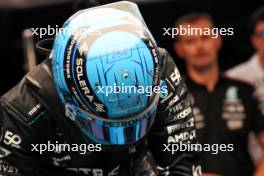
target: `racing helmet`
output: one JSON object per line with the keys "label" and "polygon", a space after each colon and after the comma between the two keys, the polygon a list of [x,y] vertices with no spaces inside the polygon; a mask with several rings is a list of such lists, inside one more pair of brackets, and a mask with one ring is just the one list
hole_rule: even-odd
{"label": "racing helmet", "polygon": [[99,143],[106,145],[123,145],[132,144],[138,141],[147,134],[152,125],[154,120],[159,98],[159,92],[154,90],[159,86],[159,59],[157,46],[140,13],[137,7],[133,2],[120,2],[79,11],[68,19],[58,33],[55,39],[51,53],[52,63],[52,70],[54,82],[58,95],[65,108],[65,115],[73,121],[84,136],[93,141]]}

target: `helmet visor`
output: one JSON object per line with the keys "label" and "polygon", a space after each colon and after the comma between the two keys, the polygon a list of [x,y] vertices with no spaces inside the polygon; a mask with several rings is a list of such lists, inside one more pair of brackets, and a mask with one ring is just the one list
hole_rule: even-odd
{"label": "helmet visor", "polygon": [[[159,98],[159,94],[155,94],[152,98],[152,100],[148,107],[142,112],[133,116],[125,118],[119,119],[112,119],[104,118],[78,108],[75,112],[74,119],[75,122],[81,130],[84,135],[96,142],[107,145],[125,145],[134,143],[138,141],[145,136],[151,127],[155,118],[156,111]],[[69,109],[69,106],[66,106],[67,110],[73,112],[75,111]]]}

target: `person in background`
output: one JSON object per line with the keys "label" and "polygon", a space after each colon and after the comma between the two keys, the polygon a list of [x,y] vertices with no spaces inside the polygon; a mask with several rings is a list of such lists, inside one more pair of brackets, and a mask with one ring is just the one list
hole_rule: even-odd
{"label": "person in background", "polygon": [[[264,147],[264,119],[258,107],[258,103],[254,96],[252,96],[254,89],[250,84],[225,77],[220,71],[218,63],[218,53],[222,45],[222,41],[221,36],[214,37],[210,34],[202,32],[200,33],[188,33],[185,35],[178,35],[174,44],[175,53],[186,62],[187,72],[185,79],[188,89],[192,93],[194,100],[193,104],[194,108],[194,113],[196,124],[198,141],[202,144],[206,144],[222,146],[228,146],[226,150],[222,150],[215,154],[211,152],[202,151],[202,166],[204,176],[210,176],[264,176],[264,171],[263,162],[255,169],[248,151],[248,136],[251,130],[258,136],[259,143]],[[182,27],[189,28],[198,28],[202,31],[208,29],[213,29],[215,25],[210,15],[202,13],[194,13],[181,17],[176,22],[176,28]]]}
{"label": "person in background", "polygon": [[[252,15],[250,24],[251,32],[251,42],[256,51],[251,58],[247,61],[238,65],[231,69],[226,72],[227,76],[238,79],[246,81],[253,85],[255,88],[254,94],[257,98],[259,102],[259,107],[264,115],[264,6],[262,6]],[[260,162],[262,154],[261,148],[253,134],[251,134],[250,139],[250,152],[256,164]]]}

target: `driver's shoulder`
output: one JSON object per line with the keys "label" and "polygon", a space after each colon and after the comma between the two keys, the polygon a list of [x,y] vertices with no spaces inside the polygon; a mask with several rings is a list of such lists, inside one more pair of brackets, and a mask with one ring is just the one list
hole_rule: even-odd
{"label": "driver's shoulder", "polygon": [[37,122],[39,122],[41,118],[46,118],[46,120],[52,120],[46,109],[39,100],[36,95],[37,90],[38,86],[38,82],[34,82],[33,78],[40,75],[44,77],[46,76],[45,73],[40,73],[44,69],[40,69],[49,61],[45,61],[40,64],[32,71],[26,74],[21,80],[18,84],[17,84],[0,98],[0,104],[1,108],[0,112],[1,116],[0,121],[6,118],[13,121],[17,121],[18,125],[20,123],[26,126],[30,126]]}

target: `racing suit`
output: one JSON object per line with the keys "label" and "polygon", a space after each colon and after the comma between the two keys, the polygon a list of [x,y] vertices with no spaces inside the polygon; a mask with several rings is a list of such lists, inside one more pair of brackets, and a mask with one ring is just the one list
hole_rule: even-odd
{"label": "racing suit", "polygon": [[79,151],[63,151],[51,150],[40,153],[40,147],[38,144],[76,144],[80,145],[85,143],[79,130],[72,122],[69,118],[65,117],[65,110],[59,101],[53,84],[50,63],[51,59],[47,59],[36,67],[33,71],[25,75],[21,82],[8,92],[1,97],[0,123],[1,127],[0,150],[0,170],[2,175],[7,175],[11,174],[27,176],[31,175],[38,176],[68,176],[66,175],[74,176],[91,175],[98,176],[105,175],[109,176],[118,175],[124,176],[129,175],[156,175],[156,168],[159,168],[159,175],[173,175],[184,176],[199,175],[200,171],[200,167],[197,161],[197,156],[195,152],[177,152],[171,153],[170,149],[164,150],[165,145],[196,141],[196,135],[194,123],[187,123],[195,120],[194,119],[189,98],[189,94],[172,59],[164,49],[159,49],[161,60],[161,78],[167,86],[168,94],[161,95],[156,117],[153,127],[145,138],[136,145],[120,150],[110,151],[91,151],[81,155]]}
{"label": "racing suit", "polygon": [[[254,96],[258,99],[259,103],[259,107],[263,115],[264,115],[264,71],[261,67],[261,65],[259,62],[259,58],[258,54],[254,54],[249,60],[234,67],[227,71],[226,73],[229,77],[245,81],[253,85],[255,89]],[[249,143],[250,147],[250,153],[255,164],[256,166],[260,160],[263,153],[261,147],[258,143],[257,139],[255,135],[255,134],[250,133],[250,139]]]}
{"label": "racing suit", "polygon": [[264,119],[258,106],[258,103],[253,94],[254,89],[251,85],[244,82],[232,79],[222,75],[219,75],[217,83],[213,91],[209,92],[206,87],[197,83],[188,76],[187,75],[185,80],[186,84],[194,98],[194,105],[193,107],[196,124],[198,141],[203,145],[203,150],[201,159],[202,163],[203,172],[212,173],[224,176],[249,176],[253,174],[254,170],[254,166],[248,152],[248,137],[250,132],[253,132],[258,135],[264,131]]}

